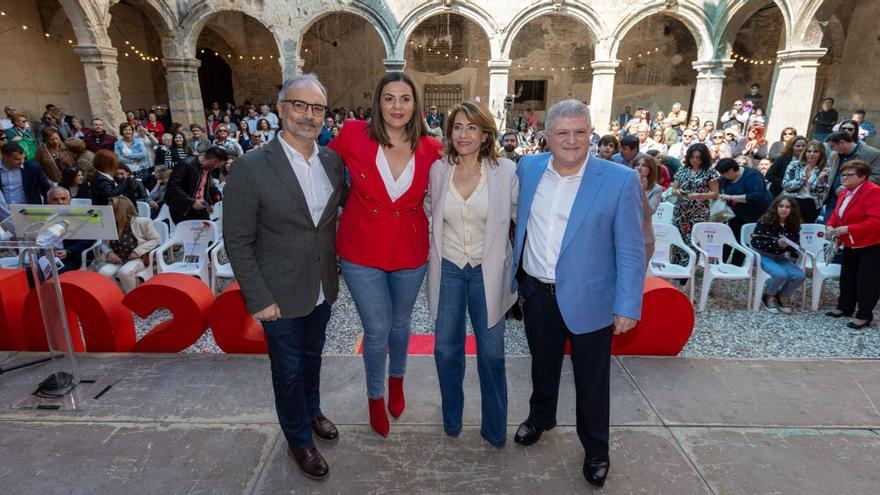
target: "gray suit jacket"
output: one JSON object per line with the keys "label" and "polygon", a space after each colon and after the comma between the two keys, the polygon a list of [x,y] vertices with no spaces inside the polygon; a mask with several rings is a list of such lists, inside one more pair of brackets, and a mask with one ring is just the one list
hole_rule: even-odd
{"label": "gray suit jacket", "polygon": [[246,301],[248,310],[252,315],[276,302],[284,319],[306,316],[313,311],[321,286],[327,303],[334,303],[338,292],[335,240],[338,210],[344,196],[345,185],[342,160],[334,151],[324,147],[319,148],[320,160],[334,189],[318,225],[313,223],[303,191],[277,137],[264,147],[242,155],[234,161],[224,189],[223,228],[226,251]]}
{"label": "gray suit jacket", "polygon": [[[869,179],[880,186],[880,150],[872,147],[864,143],[860,143],[856,152],[854,159],[865,161],[869,165],[871,172]],[[834,152],[828,157],[829,181],[833,181],[839,171],[840,162],[838,153]],[[831,186],[826,191],[822,198],[823,203],[826,201],[831,191]]]}

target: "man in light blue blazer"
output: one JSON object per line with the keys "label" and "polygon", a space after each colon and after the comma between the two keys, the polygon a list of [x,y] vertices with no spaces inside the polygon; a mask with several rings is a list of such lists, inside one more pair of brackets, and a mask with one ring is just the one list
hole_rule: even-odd
{"label": "man in light blue blazer", "polygon": [[551,107],[546,118],[546,135],[551,152],[523,157],[519,163],[520,203],[517,215],[513,268],[516,275],[513,285],[522,295],[525,329],[531,354],[533,391],[531,396],[529,417],[519,427],[513,440],[522,446],[535,443],[543,432],[555,427],[561,368],[566,339],[571,341],[571,355],[576,387],[577,432],[585,451],[584,476],[591,485],[603,487],[610,465],[608,454],[610,386],[610,359],[612,335],[629,331],[640,320],[644,275],[644,261],[642,189],[639,176],[634,170],[596,157],[589,153],[591,122],[588,106],[577,100],[565,100]]}

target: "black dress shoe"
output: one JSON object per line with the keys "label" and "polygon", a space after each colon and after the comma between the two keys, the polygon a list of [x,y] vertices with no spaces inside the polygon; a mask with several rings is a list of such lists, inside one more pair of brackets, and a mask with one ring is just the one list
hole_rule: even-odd
{"label": "black dress shoe", "polygon": [[316,480],[325,480],[329,475],[329,466],[313,444],[312,446],[301,448],[292,448],[288,447],[288,454],[293,458],[301,472],[307,477]]}
{"label": "black dress shoe", "polygon": [[591,485],[599,488],[603,487],[610,467],[610,460],[608,456],[602,456],[604,457],[585,458],[583,469],[583,474],[587,482]]}
{"label": "black dress shoe", "polygon": [[531,445],[538,441],[544,431],[548,431],[554,428],[557,424],[555,420],[541,428],[535,427],[527,421],[522,423],[519,427],[514,438],[515,443],[525,446]]}
{"label": "black dress shoe", "polygon": [[826,316],[834,318],[847,317],[851,316],[851,313],[848,314],[837,310],[833,310],[825,313],[825,317]]}
{"label": "black dress shoe", "polygon": [[315,436],[320,439],[326,441],[336,441],[338,438],[338,431],[335,425],[323,415],[321,415],[311,421],[311,428]]}
{"label": "black dress shoe", "polygon": [[858,330],[863,329],[867,327],[870,327],[872,323],[872,320],[866,320],[863,324],[858,324],[852,321],[847,323],[847,327],[851,329],[855,329]]}

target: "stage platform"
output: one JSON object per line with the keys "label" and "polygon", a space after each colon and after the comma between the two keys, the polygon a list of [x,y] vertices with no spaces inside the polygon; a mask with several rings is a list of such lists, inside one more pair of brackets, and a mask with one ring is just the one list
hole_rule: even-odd
{"label": "stage platform", "polygon": [[[479,391],[474,358],[467,358],[465,428],[458,439],[446,438],[440,425],[439,395],[433,358],[412,355],[406,380],[407,408],[386,440],[373,433],[368,425],[362,361],[356,356],[326,356],[322,376],[323,412],[340,427],[340,441],[318,446],[331,465],[331,477],[323,483],[303,478],[285,453],[286,445],[275,418],[267,357],[254,356],[173,354],[169,355],[91,354],[80,359],[83,375],[116,375],[120,382],[81,413],[13,410],[11,406],[30,392],[47,371],[39,366],[0,375],[0,487],[7,494],[181,494],[372,493],[405,494],[477,493],[554,494],[592,492],[581,475],[583,456],[574,427],[573,383],[569,364],[565,365],[557,428],[526,449],[511,442],[514,430],[527,413],[530,385],[528,357],[508,357],[510,439],[504,449],[495,449],[479,437]],[[687,494],[877,494],[880,484],[880,360],[774,360],[622,357],[612,362],[612,467],[604,493]],[[34,357],[30,354],[0,353],[3,368]]]}

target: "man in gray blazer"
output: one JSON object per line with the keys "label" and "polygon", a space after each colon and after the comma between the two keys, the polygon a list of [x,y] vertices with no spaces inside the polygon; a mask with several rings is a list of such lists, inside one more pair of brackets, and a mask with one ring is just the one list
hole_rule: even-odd
{"label": "man in gray blazer", "polygon": [[326,441],[337,440],[338,430],[320,411],[319,382],[321,359],[331,304],[336,300],[338,291],[335,243],[338,210],[344,195],[345,186],[342,161],[334,151],[316,144],[327,109],[326,90],[314,75],[307,74],[285,82],[280,91],[277,103],[284,130],[265,147],[243,155],[233,163],[224,191],[224,210],[223,227],[226,250],[250,312],[263,326],[269,350],[276,408],[281,427],[289,444],[288,451],[303,474],[314,479],[325,479],[329,473],[328,465],[314,445],[313,436]]}

